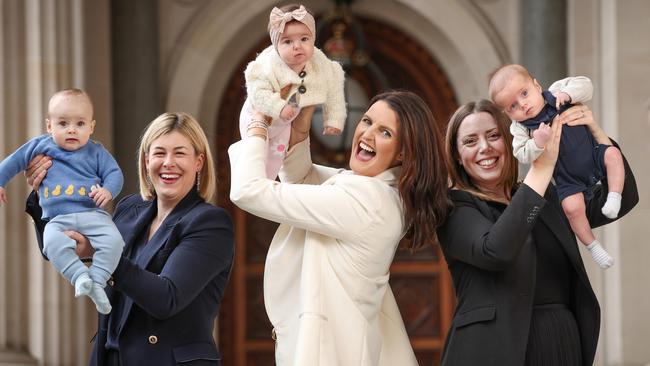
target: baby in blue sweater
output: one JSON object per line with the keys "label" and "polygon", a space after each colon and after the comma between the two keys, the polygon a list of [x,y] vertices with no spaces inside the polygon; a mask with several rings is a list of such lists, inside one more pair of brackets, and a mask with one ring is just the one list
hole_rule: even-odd
{"label": "baby in blue sweater", "polygon": [[[48,106],[47,134],[31,139],[0,163],[0,203],[6,203],[6,193],[4,188],[11,178],[27,168],[29,161],[39,154],[47,155],[54,160],[39,190],[39,202],[43,210],[43,219],[49,220],[43,233],[44,253],[59,272],[75,286],[75,297],[86,295],[92,299],[99,313],[108,314],[112,309],[104,290],[106,283],[118,264],[124,244],[122,237],[112,221],[111,217],[103,208],[122,190],[123,176],[114,158],[99,143],[89,140],[95,125],[92,102],[84,91],[77,89],[66,89],[56,93],[50,98]],[[75,253],[76,242],[63,233],[68,230],[76,231],[87,237],[95,250],[91,267],[86,267]]]}

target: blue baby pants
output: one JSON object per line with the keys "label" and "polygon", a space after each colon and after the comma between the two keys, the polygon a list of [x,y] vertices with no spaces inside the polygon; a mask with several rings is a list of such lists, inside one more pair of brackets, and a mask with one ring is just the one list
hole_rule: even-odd
{"label": "blue baby pants", "polygon": [[[44,246],[44,253],[56,269],[60,273],[74,285],[76,280],[80,274],[87,272],[92,280],[104,287],[119,262],[124,245],[123,239],[112,220],[110,214],[102,210],[94,210],[77,213],[59,215],[50,220],[45,227],[43,236]],[[88,268],[83,264],[75,252],[76,242],[63,233],[68,230],[76,231],[87,237],[95,251],[92,261],[92,265]]]}

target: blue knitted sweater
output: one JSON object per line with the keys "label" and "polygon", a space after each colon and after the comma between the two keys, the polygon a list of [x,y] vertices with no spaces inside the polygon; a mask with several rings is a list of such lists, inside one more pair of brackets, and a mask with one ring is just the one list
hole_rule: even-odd
{"label": "blue knitted sweater", "polygon": [[39,189],[39,202],[43,210],[43,219],[52,218],[58,215],[94,210],[99,209],[88,195],[92,185],[100,185],[110,191],[114,199],[118,195],[123,185],[123,175],[117,163],[107,150],[99,143],[91,140],[78,150],[72,151],[64,150],[56,144],[50,135],[41,135],[27,142],[0,163],[0,187],[4,187],[18,173],[25,170],[30,160],[38,154],[44,154],[53,158],[53,163]]}

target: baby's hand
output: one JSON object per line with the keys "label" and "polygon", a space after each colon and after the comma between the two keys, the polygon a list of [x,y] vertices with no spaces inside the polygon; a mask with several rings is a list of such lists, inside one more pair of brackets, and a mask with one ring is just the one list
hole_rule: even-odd
{"label": "baby's hand", "polygon": [[341,134],[341,130],[338,128],[329,126],[325,126],[323,132],[324,135],[339,135]]}
{"label": "baby's hand", "polygon": [[282,109],[280,115],[281,118],[286,121],[289,121],[297,115],[298,109],[296,108],[291,104],[286,104]]}
{"label": "baby's hand", "polygon": [[551,136],[551,128],[548,124],[544,123],[540,123],[539,128],[533,131],[533,139],[537,147],[541,149],[545,147]]}
{"label": "baby's hand", "polygon": [[9,203],[7,201],[5,190],[3,187],[0,187],[0,204],[4,203],[5,204]]}
{"label": "baby's hand", "polygon": [[91,188],[91,192],[89,195],[93,200],[98,207],[103,208],[113,199],[112,194],[105,188],[93,185]]}
{"label": "baby's hand", "polygon": [[554,96],[556,99],[556,109],[558,109],[559,110],[561,106],[567,103],[571,103],[571,97],[565,92],[559,92],[554,94]]}

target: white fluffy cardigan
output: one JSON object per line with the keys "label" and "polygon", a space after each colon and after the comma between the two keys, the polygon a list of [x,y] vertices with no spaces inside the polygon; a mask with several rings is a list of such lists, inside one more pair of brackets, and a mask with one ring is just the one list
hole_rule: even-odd
{"label": "white fluffy cardigan", "polygon": [[[302,81],[298,74],[286,65],[273,46],[269,46],[253,61],[249,63],[245,71],[246,85],[249,100],[257,110],[274,119],[279,118],[282,109],[287,102],[280,97],[280,90],[287,85],[292,85],[289,96],[296,92]],[[303,84],[306,88],[306,93],[300,96],[300,107],[320,104],[323,108],[325,126],[335,127],[342,130],[345,124],[346,112],[344,93],[344,73],[342,67],[336,62],[329,60],[321,50],[315,47],[313,56],[305,66],[306,75]]]}

